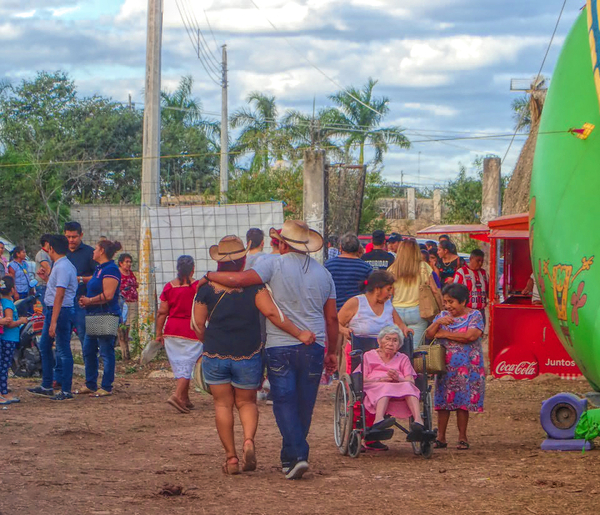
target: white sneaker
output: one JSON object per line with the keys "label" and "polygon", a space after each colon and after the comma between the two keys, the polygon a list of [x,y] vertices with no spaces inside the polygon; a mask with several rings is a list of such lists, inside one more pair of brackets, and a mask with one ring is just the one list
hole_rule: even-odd
{"label": "white sneaker", "polygon": [[309,465],[307,461],[302,460],[297,462],[292,466],[289,469],[285,476],[286,478],[291,480],[296,479],[301,479],[303,475],[308,469]]}

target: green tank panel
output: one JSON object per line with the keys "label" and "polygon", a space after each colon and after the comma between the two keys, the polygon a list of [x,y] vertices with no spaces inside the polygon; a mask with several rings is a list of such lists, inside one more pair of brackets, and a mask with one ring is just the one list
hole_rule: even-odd
{"label": "green tank panel", "polygon": [[534,274],[544,307],[561,342],[595,390],[600,391],[600,263],[596,263],[596,253],[600,251],[600,105],[597,84],[600,80],[597,64],[596,41],[600,40],[597,5],[598,0],[589,0],[587,6],[580,14],[565,42],[553,74],[542,115],[533,166],[530,206],[530,242]]}

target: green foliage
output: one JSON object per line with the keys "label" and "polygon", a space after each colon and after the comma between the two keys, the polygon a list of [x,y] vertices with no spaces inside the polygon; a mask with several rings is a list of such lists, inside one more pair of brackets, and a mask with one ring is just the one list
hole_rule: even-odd
{"label": "green foliage", "polygon": [[359,227],[359,234],[371,234],[375,229],[389,230],[389,225],[386,219],[381,217],[377,205],[378,199],[389,197],[391,193],[391,189],[384,181],[379,170],[367,173],[365,185],[365,190]]}
{"label": "green foliage", "polygon": [[400,127],[393,126],[387,127],[381,127],[382,120],[389,112],[389,97],[373,97],[373,90],[378,82],[370,78],[367,83],[361,90],[354,87],[350,87],[344,91],[337,92],[329,97],[336,107],[323,114],[323,119],[332,127],[340,127],[332,131],[332,135],[343,139],[343,145],[346,155],[350,157],[352,151],[358,150],[357,162],[362,166],[365,162],[365,145],[371,145],[375,152],[373,163],[375,165],[380,164],[390,145],[394,145],[404,148],[410,148],[410,143]]}
{"label": "green foliage", "polygon": [[447,211],[444,221],[448,223],[478,223],[481,215],[482,189],[482,182],[480,178],[467,177],[467,169],[461,164],[458,178],[449,183],[445,197],[445,202],[447,207]]}
{"label": "green foliage", "polygon": [[303,174],[301,166],[297,165],[289,168],[272,168],[266,171],[246,171],[238,173],[236,177],[229,181],[228,202],[236,203],[279,201],[284,202],[284,214],[286,218],[301,219],[303,215]]}
{"label": "green foliage", "polygon": [[513,111],[513,119],[515,123],[515,130],[521,132],[526,132],[530,130],[531,124],[530,99],[529,95],[523,95],[523,96],[516,98],[512,101],[511,107]]}

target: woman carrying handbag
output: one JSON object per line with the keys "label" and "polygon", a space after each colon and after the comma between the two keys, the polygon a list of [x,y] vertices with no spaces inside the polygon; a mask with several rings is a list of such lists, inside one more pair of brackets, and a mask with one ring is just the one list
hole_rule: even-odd
{"label": "woman carrying handbag", "polygon": [[425,331],[429,324],[428,319],[434,316],[440,310],[434,311],[437,304],[441,309],[442,303],[441,293],[434,280],[431,267],[423,261],[420,249],[416,241],[412,240],[404,240],[399,245],[396,260],[388,270],[395,277],[394,294],[392,304],[400,317],[408,327],[414,331],[414,341],[416,345],[420,345]]}
{"label": "woman carrying handbag", "polygon": [[[120,316],[119,297],[121,274],[117,265],[113,260],[114,254],[122,248],[121,244],[116,241],[102,240],[97,243],[93,253],[93,259],[99,264],[87,285],[87,295],[80,298],[79,303],[81,307],[86,309],[86,334],[83,346],[83,354],[85,366],[86,386],[78,394],[89,394],[93,397],[103,397],[112,395],[115,367],[115,352],[114,348],[118,330]],[[103,359],[103,375],[100,390],[97,383],[99,362],[98,353]]]}

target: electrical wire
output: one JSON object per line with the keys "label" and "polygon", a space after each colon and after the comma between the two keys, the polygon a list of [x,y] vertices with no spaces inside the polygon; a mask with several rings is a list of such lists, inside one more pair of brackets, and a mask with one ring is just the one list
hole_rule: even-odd
{"label": "electrical wire", "polygon": [[[128,161],[141,161],[145,159],[163,159],[184,158],[201,157],[220,156],[221,152],[209,152],[205,153],[200,153],[176,154],[170,155],[145,157],[139,156],[132,157],[79,160],[48,161],[44,162],[29,162],[0,164],[0,168],[16,168],[26,166],[49,166],[79,164],[89,164]],[[488,137],[466,137],[417,140],[412,143],[421,143],[447,141],[466,140],[484,140]],[[556,134],[570,134],[570,131],[551,131],[538,133],[539,135]],[[241,155],[247,152],[243,151],[230,151],[229,155]],[[322,146],[323,150],[335,149],[335,146]],[[374,143],[364,142],[365,147],[375,146]],[[506,134],[496,136],[500,137],[508,137],[512,134]]]}
{"label": "electrical wire", "polygon": [[190,0],[181,0],[181,6],[188,18],[190,24],[193,29],[196,30],[198,36],[197,40],[198,44],[198,50],[202,52],[206,61],[217,74],[221,72],[221,63],[212,53],[207,44],[195,14],[189,1]]}
{"label": "electrical wire", "polygon": [[197,50],[198,45],[195,44],[189,28],[179,3],[179,0],[175,0],[177,8],[180,14],[181,19],[187,32],[195,52],[197,52],[198,59],[200,60],[202,66],[210,78],[216,85],[220,87],[221,85],[219,78],[214,76],[214,72],[211,71],[210,66],[207,66],[202,58],[200,58],[200,54]]}
{"label": "electrical wire", "polygon": [[331,82],[344,93],[362,105],[380,116],[383,116],[383,114],[350,93],[338,82],[333,79],[329,76],[315,64],[306,57],[306,55],[296,48],[287,37],[283,35],[283,34],[268,17],[264,12],[261,7],[256,4],[254,0],[249,0],[257,10],[259,10],[266,20],[273,28],[286,42],[291,48],[311,66]]}
{"label": "electrical wire", "polygon": [[205,18],[214,42],[217,52],[217,56],[219,52],[219,46],[216,39],[210,23],[208,15],[206,10],[204,10]]}
{"label": "electrical wire", "polygon": [[[563,13],[567,2],[567,0],[564,0],[550,40],[543,59],[536,78],[534,84],[537,84],[541,76],[542,71],[550,50],[555,36]],[[525,109],[523,109],[520,116],[513,136],[511,140],[504,156],[501,162],[503,164],[511,148],[519,129],[518,129],[523,119],[525,113]]]}

